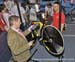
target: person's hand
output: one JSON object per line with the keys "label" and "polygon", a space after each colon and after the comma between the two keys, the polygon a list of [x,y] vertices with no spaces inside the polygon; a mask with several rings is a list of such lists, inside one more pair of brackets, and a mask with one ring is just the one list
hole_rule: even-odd
{"label": "person's hand", "polygon": [[31,32],[34,25],[32,25],[27,29]]}
{"label": "person's hand", "polygon": [[30,46],[34,45],[33,44],[33,41],[31,41],[27,44]]}

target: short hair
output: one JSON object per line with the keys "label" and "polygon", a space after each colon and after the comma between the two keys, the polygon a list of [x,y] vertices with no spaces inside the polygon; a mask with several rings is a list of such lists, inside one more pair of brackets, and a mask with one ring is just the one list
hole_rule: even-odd
{"label": "short hair", "polygon": [[47,6],[52,6],[52,4],[51,3],[47,3]]}
{"label": "short hair", "polygon": [[2,0],[5,1],[7,0]]}
{"label": "short hair", "polygon": [[4,4],[0,4],[0,11],[1,13],[3,9],[4,11],[5,5]]}
{"label": "short hair", "polygon": [[13,15],[9,17],[9,21],[10,27],[12,25],[13,21],[18,21],[19,17],[20,16]]}
{"label": "short hair", "polygon": [[54,2],[54,4],[60,5],[60,2],[56,2],[58,1]]}

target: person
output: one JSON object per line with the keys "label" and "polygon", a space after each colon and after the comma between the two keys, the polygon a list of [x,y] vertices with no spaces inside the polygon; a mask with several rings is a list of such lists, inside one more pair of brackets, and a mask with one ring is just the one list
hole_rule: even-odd
{"label": "person", "polygon": [[53,16],[53,7],[51,3],[48,3],[45,7],[45,12],[46,16]]}
{"label": "person", "polygon": [[7,32],[9,28],[10,27],[9,22],[9,18],[12,14],[13,16],[13,14],[9,12],[5,5],[4,4],[2,5],[4,9],[2,11],[3,17],[7,25]]}
{"label": "person", "polygon": [[11,11],[11,9],[14,5],[14,1],[12,0],[4,0],[4,4],[9,11]]}
{"label": "person", "polygon": [[29,12],[29,18],[30,22],[34,21],[38,21],[36,10],[34,5],[33,4]]}
{"label": "person", "polygon": [[10,29],[8,31],[8,36],[7,37],[8,41],[8,45],[12,54],[12,56],[13,60],[11,61],[16,62],[27,62],[27,61],[30,57],[30,47],[32,46],[33,42],[33,41],[28,42],[25,36],[29,34],[31,31],[31,29],[29,28],[23,32],[19,29],[21,22],[20,23],[20,18],[17,16],[13,15],[9,17],[9,22],[10,20],[9,24],[10,22]]}
{"label": "person", "polygon": [[11,14],[7,11],[6,7],[3,11],[3,16],[5,21],[7,25],[7,32],[10,26],[9,23],[9,17],[14,14]]}
{"label": "person", "polygon": [[[20,2],[19,1],[19,6],[21,14],[23,24],[25,25],[27,20],[26,13],[25,9],[22,7]],[[19,16],[18,9],[17,10],[17,5],[14,1],[14,5],[11,9],[11,11],[14,15]],[[14,9],[14,10],[13,11],[13,9]]]}
{"label": "person", "polygon": [[45,21],[45,24],[49,24],[49,26],[52,22],[53,12],[53,7],[51,3],[47,3],[47,5],[45,7],[45,19],[44,17]]}
{"label": "person", "polygon": [[6,20],[4,18],[4,14],[6,9],[4,4],[0,5],[0,32],[7,31],[8,26]]}
{"label": "person", "polygon": [[35,4],[36,2],[36,0],[28,0],[30,4]]}
{"label": "person", "polygon": [[59,6],[60,6],[59,2],[54,2],[53,7],[54,12],[53,16],[53,20],[52,25],[58,29],[61,28],[61,30],[62,32],[65,24],[65,16],[63,12],[61,12],[61,26],[60,28],[59,25],[59,16],[60,18],[59,13]]}

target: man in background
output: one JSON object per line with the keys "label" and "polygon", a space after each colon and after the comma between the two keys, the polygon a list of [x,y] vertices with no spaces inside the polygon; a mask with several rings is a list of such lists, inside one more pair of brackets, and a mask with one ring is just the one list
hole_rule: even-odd
{"label": "man in background", "polygon": [[[19,6],[21,14],[23,24],[25,25],[26,23],[26,12],[24,8],[22,7],[20,2],[19,1]],[[18,9],[17,10],[17,5],[14,1],[14,5],[11,9],[11,11],[14,15],[19,16]]]}
{"label": "man in background", "polygon": [[4,4],[9,11],[11,11],[11,9],[14,5],[14,1],[12,0],[4,0]]}
{"label": "man in background", "polygon": [[[0,32],[2,32],[7,31],[8,25],[8,24],[5,19],[4,17],[5,11],[6,13],[6,8],[4,4],[3,4],[1,5],[0,6]],[[8,16],[7,17],[8,19]]]}
{"label": "man in background", "polygon": [[48,17],[53,16],[53,7],[51,3],[48,3],[45,8],[45,12],[46,16],[50,16]]}
{"label": "man in background", "polygon": [[46,7],[45,8],[45,20],[48,22],[46,23],[50,25],[52,23],[53,11],[53,7],[51,3],[47,3]]}
{"label": "man in background", "polygon": [[34,21],[38,21],[36,10],[34,5],[32,5],[32,6],[29,13],[29,18],[30,22]]}
{"label": "man in background", "polygon": [[65,16],[63,12],[61,12],[61,26],[60,28],[59,25],[59,16],[60,18],[59,13],[59,6],[60,6],[59,2],[55,2],[53,5],[54,14],[53,15],[53,20],[52,25],[58,29],[61,28],[61,30],[62,32],[65,24]]}

